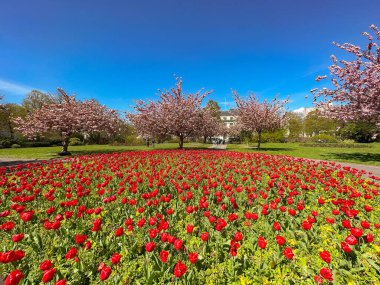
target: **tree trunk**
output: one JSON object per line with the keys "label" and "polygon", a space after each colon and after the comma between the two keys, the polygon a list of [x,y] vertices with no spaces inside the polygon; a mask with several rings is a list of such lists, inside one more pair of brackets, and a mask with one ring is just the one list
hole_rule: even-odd
{"label": "tree trunk", "polygon": [[62,151],[58,153],[59,155],[63,156],[67,155],[71,155],[70,151],[69,153],[68,151],[69,141],[69,137],[63,137],[62,142]]}
{"label": "tree trunk", "polygon": [[203,144],[204,143],[205,144],[207,140],[207,136],[204,136]]}
{"label": "tree trunk", "polygon": [[14,138],[14,132],[13,127],[10,119],[8,122],[8,124],[10,135],[10,139],[13,140]]}
{"label": "tree trunk", "polygon": [[257,149],[260,150],[261,140],[261,131],[259,131],[258,134],[258,142]]}
{"label": "tree trunk", "polygon": [[179,138],[179,149],[183,149],[184,139],[183,135],[180,135]]}

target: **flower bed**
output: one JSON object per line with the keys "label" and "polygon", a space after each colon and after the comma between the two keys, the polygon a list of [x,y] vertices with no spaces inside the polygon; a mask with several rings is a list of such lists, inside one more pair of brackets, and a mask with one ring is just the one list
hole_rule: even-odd
{"label": "flower bed", "polygon": [[118,284],[309,284],[334,282],[338,284],[377,284],[380,276],[379,201],[379,181],[361,176],[360,172],[347,168],[339,168],[330,163],[319,163],[290,157],[203,150],[199,151],[153,151],[83,156],[61,161],[19,167],[0,173],[0,276],[6,277],[6,284]]}

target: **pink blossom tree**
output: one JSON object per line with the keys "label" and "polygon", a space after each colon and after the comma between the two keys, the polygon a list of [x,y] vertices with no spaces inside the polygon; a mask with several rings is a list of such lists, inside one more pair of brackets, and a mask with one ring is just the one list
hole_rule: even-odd
{"label": "pink blossom tree", "polygon": [[201,116],[201,120],[200,124],[199,129],[197,132],[199,136],[203,137],[204,143],[206,143],[207,138],[214,137],[212,136],[219,135],[223,135],[224,132],[223,125],[220,119],[214,116],[213,111],[206,106],[206,107],[202,109]]}
{"label": "pink blossom tree", "polygon": [[[333,43],[339,48],[349,53],[355,58],[351,61],[343,60],[338,60],[333,54],[331,57],[334,63],[329,68],[331,74],[330,78],[334,88],[331,89],[327,88],[320,89],[316,88],[311,90],[314,95],[314,102],[325,115],[345,121],[363,121],[372,122],[380,125],[380,48],[379,44],[380,36],[380,31],[374,24],[369,27],[375,35],[365,32],[363,34],[367,39],[369,44],[364,48],[348,43],[341,44]],[[328,77],[326,76],[317,76],[317,82]],[[322,99],[319,103],[317,99]]]}
{"label": "pink blossom tree", "polygon": [[116,111],[101,105],[95,100],[78,101],[74,96],[70,96],[62,89],[58,88],[59,95],[61,96],[61,102],[46,104],[27,115],[25,119],[17,118],[15,120],[18,129],[28,138],[34,138],[38,135],[43,135],[49,132],[57,132],[61,135],[63,148],[59,155],[69,155],[68,148],[69,138],[76,133],[85,133],[90,134],[100,132],[105,132],[109,135],[117,134],[120,126],[120,119]]}
{"label": "pink blossom tree", "polygon": [[193,94],[184,94],[182,86],[182,80],[178,77],[175,87],[169,90],[160,91],[158,102],[140,100],[136,102],[135,113],[127,113],[127,117],[134,125],[140,135],[154,137],[158,135],[171,135],[179,138],[179,149],[183,148],[184,139],[194,135],[199,131],[202,124],[202,111],[201,106],[203,99],[211,92],[204,92],[203,89]]}
{"label": "pink blossom tree", "polygon": [[240,129],[248,131],[255,132],[258,134],[258,143],[257,148],[260,149],[261,141],[261,136],[263,132],[269,131],[273,131],[279,128],[283,125],[285,120],[285,116],[284,107],[288,100],[282,101],[275,98],[271,101],[264,100],[263,103],[259,101],[255,94],[250,93],[246,100],[241,97],[236,91],[233,91],[233,95],[235,102],[237,106],[237,126],[240,126]]}

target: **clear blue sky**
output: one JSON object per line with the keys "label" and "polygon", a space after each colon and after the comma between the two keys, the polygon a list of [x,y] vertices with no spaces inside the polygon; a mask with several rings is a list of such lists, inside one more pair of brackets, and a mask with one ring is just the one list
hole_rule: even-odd
{"label": "clear blue sky", "polygon": [[215,90],[209,97],[220,102],[231,101],[231,87],[244,95],[249,90],[256,92],[260,98],[271,98],[276,94],[283,98],[290,97],[289,109],[312,105],[312,100],[303,98],[311,88],[319,86],[314,80],[317,74],[326,75],[331,53],[342,55],[331,41],[343,42],[364,43],[361,32],[367,30],[370,24],[380,25],[380,0],[317,0],[248,0],[244,1],[234,0],[133,0],[108,1],[104,0],[5,0],[0,2],[0,94],[5,95],[6,102],[20,102],[27,92],[32,89],[54,92],[56,87],[61,87],[71,93],[75,92],[79,98],[96,98],[102,103],[119,110],[129,110],[135,99],[155,98],[157,90],[171,87],[174,83],[174,74],[183,77],[185,91],[195,91],[202,87]]}

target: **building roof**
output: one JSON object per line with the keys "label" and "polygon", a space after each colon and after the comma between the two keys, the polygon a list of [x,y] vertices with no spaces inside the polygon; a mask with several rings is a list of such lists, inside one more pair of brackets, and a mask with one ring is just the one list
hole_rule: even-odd
{"label": "building roof", "polygon": [[221,111],[220,114],[222,116],[236,116],[236,110],[232,109],[231,110]]}

